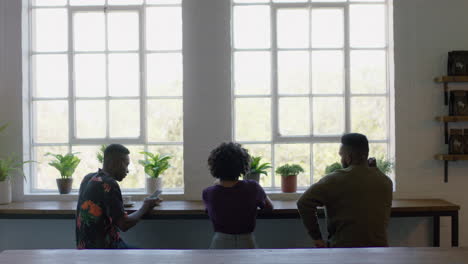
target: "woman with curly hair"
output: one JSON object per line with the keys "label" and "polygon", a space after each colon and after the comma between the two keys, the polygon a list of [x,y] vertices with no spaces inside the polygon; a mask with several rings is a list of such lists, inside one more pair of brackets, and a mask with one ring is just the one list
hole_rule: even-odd
{"label": "woman with curly hair", "polygon": [[242,148],[240,144],[230,142],[224,143],[212,150],[208,159],[208,166],[213,177],[217,179],[215,185],[207,188],[203,192],[203,200],[205,204],[207,212],[212,222],[215,233],[210,248],[215,249],[230,249],[253,248],[257,247],[253,233],[256,222],[257,209],[272,210],[273,206],[271,201],[265,193],[262,187],[256,182],[252,180],[239,180],[239,177],[246,174],[250,167],[250,156],[247,150]]}

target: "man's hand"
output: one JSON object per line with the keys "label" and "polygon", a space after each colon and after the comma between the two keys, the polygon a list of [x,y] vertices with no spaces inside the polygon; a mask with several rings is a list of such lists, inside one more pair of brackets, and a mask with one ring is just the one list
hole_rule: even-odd
{"label": "man's hand", "polygon": [[143,202],[143,207],[145,207],[147,211],[149,211],[154,208],[154,207],[159,205],[162,201],[162,199],[158,198],[157,199],[151,198],[145,198]]}
{"label": "man's hand", "polygon": [[374,157],[372,157],[368,159],[368,166],[371,167],[377,167],[376,160]]}
{"label": "man's hand", "polygon": [[139,220],[146,214],[150,212],[155,206],[159,205],[162,201],[161,199],[157,198],[158,199],[152,198],[145,198],[143,202],[143,204],[140,209],[127,216],[127,215],[121,218],[117,221],[117,225],[120,229],[121,231],[125,232],[129,229],[136,225]]}
{"label": "man's hand", "polygon": [[315,247],[318,248],[326,248],[327,246],[326,242],[322,240],[314,240]]}

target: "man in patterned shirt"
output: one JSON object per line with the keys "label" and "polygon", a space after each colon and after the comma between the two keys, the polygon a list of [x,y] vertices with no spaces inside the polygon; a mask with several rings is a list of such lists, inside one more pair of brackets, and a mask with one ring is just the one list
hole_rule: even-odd
{"label": "man in patterned shirt", "polygon": [[118,182],[122,181],[128,173],[129,157],[130,152],[127,148],[119,144],[111,144],[104,150],[104,156],[103,169],[99,169],[98,172],[89,174],[84,178],[80,186],[78,203],[76,212],[76,244],[78,249],[123,249],[128,248],[127,244],[120,238],[120,231],[126,231],[135,225],[144,215],[152,210],[157,205],[162,201],[158,199],[146,199],[140,209],[129,215],[124,210],[121,191]]}

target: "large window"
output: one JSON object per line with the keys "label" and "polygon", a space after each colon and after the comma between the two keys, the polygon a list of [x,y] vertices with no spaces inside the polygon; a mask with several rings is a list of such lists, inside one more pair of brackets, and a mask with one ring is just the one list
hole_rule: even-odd
{"label": "large window", "polygon": [[307,171],[298,178],[298,186],[306,187],[320,179],[325,173],[326,166],[340,160],[338,155],[340,136],[347,132],[359,132],[367,135],[370,141],[370,155],[382,158],[389,158],[390,128],[390,110],[389,59],[388,2],[383,0],[233,0],[233,38],[232,43],[233,71],[233,124],[235,140],[245,145],[253,155],[262,156],[264,161],[273,163],[273,168],[268,176],[261,179],[262,186],[275,188],[281,186],[280,176],[274,174],[274,168],[287,163],[298,163]]}
{"label": "large window", "polygon": [[182,44],[181,0],[33,0],[30,9],[30,86],[31,118],[32,130],[31,155],[37,163],[33,163],[29,185],[31,193],[56,191],[55,178],[59,177],[58,171],[47,164],[50,159],[45,153],[63,154],[76,151],[82,160],[74,175],[74,189],[78,188],[83,176],[101,166],[95,158],[101,144],[123,143],[131,150],[130,173],[121,186],[128,191],[143,191],[145,187],[144,173],[137,160],[144,158],[140,152],[147,151],[173,155],[173,167],[165,173],[164,184],[166,190],[183,188],[183,177]]}
{"label": "large window", "polygon": [[339,160],[338,152],[340,137],[345,132],[365,133],[371,141],[371,156],[391,158],[392,147],[390,66],[391,52],[388,15],[390,4],[387,0],[151,0],[32,0],[29,6],[30,42],[29,54],[30,76],[30,157],[38,162],[32,164],[27,185],[32,193],[57,192],[55,182],[58,172],[47,164],[50,159],[45,153],[78,152],[82,160],[75,174],[73,188],[77,189],[82,177],[100,167],[95,155],[101,144],[122,143],[130,148],[132,161],[129,176],[121,183],[126,192],[143,192],[145,187],[144,173],[137,161],[143,158],[140,152],[144,150],[173,155],[172,167],[163,177],[165,193],[170,189],[184,191],[183,198],[200,200],[202,190],[213,183],[206,162],[210,150],[223,141],[234,140],[245,145],[253,155],[259,155],[274,166],[267,177],[261,178],[261,184],[271,191],[280,186],[280,178],[273,170],[284,163],[299,163],[307,170],[299,178],[299,187],[307,187],[322,177],[326,166]]}

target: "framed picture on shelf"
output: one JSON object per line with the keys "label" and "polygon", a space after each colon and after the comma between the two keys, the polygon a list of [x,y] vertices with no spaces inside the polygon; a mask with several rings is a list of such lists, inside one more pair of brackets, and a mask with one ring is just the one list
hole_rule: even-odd
{"label": "framed picture on shelf", "polygon": [[449,113],[450,115],[455,116],[468,116],[468,102],[467,91],[461,90],[454,90],[450,92]]}
{"label": "framed picture on shelf", "polygon": [[449,76],[459,76],[468,75],[468,51],[453,51],[448,53],[448,67],[447,71]]}
{"label": "framed picture on shelf", "polygon": [[463,130],[461,129],[450,129],[449,138],[449,154],[463,154],[464,152],[464,146],[463,142],[464,142],[463,134]]}

